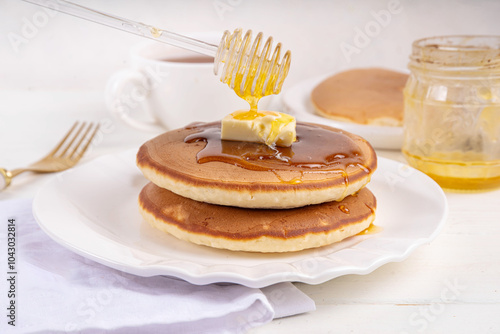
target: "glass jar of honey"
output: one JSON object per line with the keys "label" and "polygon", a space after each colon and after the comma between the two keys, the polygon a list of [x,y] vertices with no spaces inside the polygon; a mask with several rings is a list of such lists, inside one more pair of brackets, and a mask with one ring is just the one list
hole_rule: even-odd
{"label": "glass jar of honey", "polygon": [[410,165],[426,173],[445,189],[468,191],[486,190],[500,187],[500,36],[443,36],[418,40],[413,43],[409,66],[411,74],[404,90],[404,141],[402,151]]}

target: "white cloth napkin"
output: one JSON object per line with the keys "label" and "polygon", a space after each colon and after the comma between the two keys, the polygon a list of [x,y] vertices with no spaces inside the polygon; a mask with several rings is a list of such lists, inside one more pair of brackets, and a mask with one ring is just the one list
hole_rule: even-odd
{"label": "white cloth napkin", "polygon": [[[178,279],[159,276],[155,277],[140,277],[115,270],[82,257],[62,247],[47,236],[37,225],[31,211],[31,200],[11,200],[0,202],[0,222],[1,266],[6,277],[1,279],[0,302],[2,311],[0,333],[238,333],[242,333],[269,322],[274,318],[284,317],[315,310],[314,302],[291,283],[280,283],[260,290],[239,285],[212,285],[197,286]],[[10,289],[7,248],[8,222],[10,218],[15,219],[16,230],[15,297],[10,299],[6,294]],[[15,327],[8,325],[7,308],[11,300],[15,300]]]}

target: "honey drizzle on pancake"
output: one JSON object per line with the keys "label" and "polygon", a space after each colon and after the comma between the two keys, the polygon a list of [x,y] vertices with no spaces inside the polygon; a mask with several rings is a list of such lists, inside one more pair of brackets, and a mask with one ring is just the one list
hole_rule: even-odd
{"label": "honey drizzle on pancake", "polygon": [[[189,143],[204,141],[206,146],[198,152],[196,157],[199,164],[215,161],[233,164],[242,168],[257,171],[272,171],[282,183],[301,184],[304,173],[312,172],[316,173],[338,171],[347,187],[349,181],[346,168],[356,166],[368,174],[370,170],[364,165],[365,161],[357,144],[350,138],[342,133],[327,130],[321,127],[308,124],[297,123],[297,141],[290,147],[270,147],[264,144],[249,142],[220,140],[220,126],[194,125],[188,128],[200,130],[184,138],[184,142]],[[279,170],[297,171],[298,175],[290,180],[283,179],[279,174]],[[334,150],[325,143],[335,144]]]}
{"label": "honey drizzle on pancake", "polygon": [[340,205],[339,207],[338,205],[339,210],[344,213],[347,214],[351,213],[350,212],[349,208],[344,205]]}
{"label": "honey drizzle on pancake", "polygon": [[[369,227],[362,231],[357,234],[358,235],[362,235],[375,234],[380,232],[383,231],[383,228],[379,226],[375,225],[373,223],[369,225]],[[373,210],[372,211],[373,213]]]}

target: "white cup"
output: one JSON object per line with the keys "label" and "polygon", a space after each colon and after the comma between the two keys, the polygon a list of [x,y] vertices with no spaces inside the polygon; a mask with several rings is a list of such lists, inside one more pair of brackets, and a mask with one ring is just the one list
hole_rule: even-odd
{"label": "white cup", "polygon": [[[157,42],[147,42],[134,47],[130,54],[130,67],[116,73],[109,79],[106,89],[106,102],[109,109],[112,114],[130,126],[143,130],[158,132],[181,127],[193,122],[202,122],[219,120],[228,114],[236,110],[249,108],[248,103],[237,96],[235,92],[221,82],[219,77],[214,75],[213,68],[213,58],[172,46]],[[219,44],[222,33],[205,32],[191,34],[192,37],[217,45]]]}

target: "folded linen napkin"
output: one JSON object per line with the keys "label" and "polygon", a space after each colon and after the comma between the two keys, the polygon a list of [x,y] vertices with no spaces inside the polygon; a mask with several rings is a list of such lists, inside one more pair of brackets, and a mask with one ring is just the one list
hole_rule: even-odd
{"label": "folded linen napkin", "polygon": [[[242,333],[269,322],[274,318],[284,317],[315,310],[314,302],[291,283],[280,283],[261,289],[256,289],[234,284],[230,285],[220,285],[214,284],[199,286],[174,278],[160,276],[152,277],[140,277],[109,268],[71,252],[50,239],[37,225],[31,211],[31,200],[11,200],[0,202],[0,243],[4,252],[0,264],[7,278],[1,280],[0,304],[6,316],[1,316],[0,333]],[[9,269],[8,241],[15,229],[15,257],[14,266]],[[13,218],[15,227],[8,223]],[[12,313],[12,300],[16,309]],[[9,323],[14,319],[15,326]],[[14,292],[9,297],[8,291]]]}

